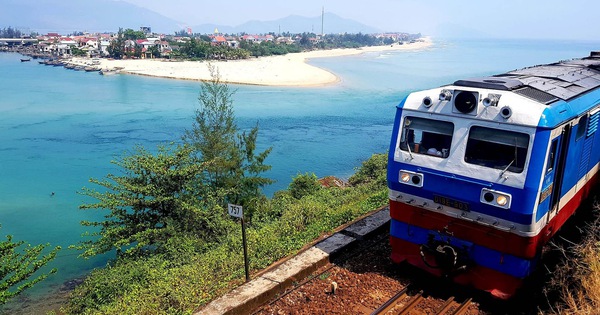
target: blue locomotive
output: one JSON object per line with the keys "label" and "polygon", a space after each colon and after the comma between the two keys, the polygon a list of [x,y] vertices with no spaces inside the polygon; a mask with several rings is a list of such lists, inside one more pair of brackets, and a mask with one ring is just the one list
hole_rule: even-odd
{"label": "blue locomotive", "polygon": [[597,132],[600,115],[600,52],[592,52],[589,57],[530,67],[489,77],[459,80],[450,85],[412,93],[398,105],[390,145],[387,177],[389,190],[391,224],[390,229],[391,257],[394,262],[404,261],[437,275],[450,277],[456,282],[484,290],[501,299],[510,298],[537,266],[542,248],[575,211],[597,182],[600,157],[600,136]]}

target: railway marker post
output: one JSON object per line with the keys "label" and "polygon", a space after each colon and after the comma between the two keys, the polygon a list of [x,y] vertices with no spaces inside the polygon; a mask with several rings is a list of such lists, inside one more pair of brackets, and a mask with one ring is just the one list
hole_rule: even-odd
{"label": "railway marker post", "polygon": [[228,212],[230,216],[236,217],[241,219],[242,232],[243,246],[244,259],[245,267],[245,272],[246,282],[250,281],[249,276],[249,268],[247,252],[247,246],[246,237],[245,224],[243,216],[243,207],[239,205],[229,204],[228,205]]}

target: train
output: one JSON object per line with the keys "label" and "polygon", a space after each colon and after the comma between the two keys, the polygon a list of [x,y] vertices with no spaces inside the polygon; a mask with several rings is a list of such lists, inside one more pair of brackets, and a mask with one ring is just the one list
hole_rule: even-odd
{"label": "train", "polygon": [[411,93],[397,105],[388,156],[387,181],[389,192],[391,259],[396,263],[406,262],[437,276],[449,278],[456,283],[488,292],[495,298],[506,300],[514,296],[540,264],[543,249],[598,184],[600,159],[600,136],[597,132],[600,116],[600,52],[592,51],[588,56],[528,67],[490,76],[458,80],[451,84]]}

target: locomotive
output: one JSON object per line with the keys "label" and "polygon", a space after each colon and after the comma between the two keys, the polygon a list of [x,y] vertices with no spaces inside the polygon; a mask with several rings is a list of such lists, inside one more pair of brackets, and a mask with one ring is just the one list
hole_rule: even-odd
{"label": "locomotive", "polygon": [[435,275],[449,277],[455,282],[485,291],[500,299],[510,299],[539,264],[543,247],[575,211],[597,183],[600,157],[600,136],[597,132],[600,115],[600,52],[592,52],[586,57],[534,66],[487,77],[460,80],[445,86],[411,93],[397,106],[390,144],[387,175],[391,221],[390,226],[391,259],[397,263],[405,261]]}

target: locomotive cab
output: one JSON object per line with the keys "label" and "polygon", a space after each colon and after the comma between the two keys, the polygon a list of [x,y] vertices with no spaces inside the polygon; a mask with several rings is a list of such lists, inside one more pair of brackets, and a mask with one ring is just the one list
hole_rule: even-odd
{"label": "locomotive cab", "polygon": [[[388,185],[390,189],[390,199],[392,259],[397,262],[405,261],[438,275],[451,276],[456,282],[473,285],[503,299],[512,296],[521,283],[534,269],[548,235],[546,222],[538,212],[546,162],[556,160],[550,150],[555,128],[539,127],[539,121],[547,115],[548,105],[526,94],[532,92],[519,79],[492,77],[458,81],[451,85],[410,94],[398,107],[391,145],[388,167]],[[439,95],[434,102],[432,95]]]}
{"label": "locomotive cab", "polygon": [[593,54],[586,58],[526,68],[491,77],[462,80],[443,87],[411,93],[398,105],[390,144],[387,177],[388,181],[391,219],[390,227],[391,259],[396,262],[405,261],[434,274],[448,276],[458,283],[470,285],[503,299],[511,297],[536,267],[544,245],[571,215],[599,180],[597,174],[600,167],[600,137],[596,136],[600,115],[600,55]]}

